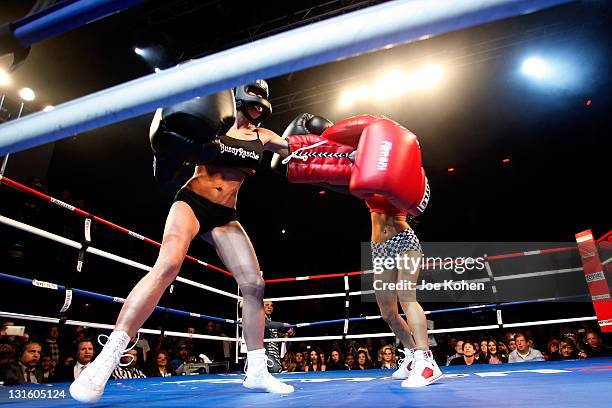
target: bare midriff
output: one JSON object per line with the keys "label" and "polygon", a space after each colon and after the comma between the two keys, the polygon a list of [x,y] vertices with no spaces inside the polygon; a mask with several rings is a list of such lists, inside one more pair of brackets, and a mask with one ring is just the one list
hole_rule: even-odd
{"label": "bare midriff", "polygon": [[230,168],[207,165],[197,165],[194,174],[185,186],[197,194],[217,204],[232,208],[236,208],[237,197],[240,187],[246,176],[242,171],[236,169]]}
{"label": "bare midriff", "polygon": [[372,228],[372,233],[371,242],[383,242],[388,240],[400,232],[410,227],[407,222],[405,216],[393,215],[383,213],[371,212]]}

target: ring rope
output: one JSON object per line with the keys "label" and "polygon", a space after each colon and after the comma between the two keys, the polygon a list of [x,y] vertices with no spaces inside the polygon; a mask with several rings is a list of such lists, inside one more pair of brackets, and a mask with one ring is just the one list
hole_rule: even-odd
{"label": "ring rope", "polygon": [[[54,290],[65,290],[67,287],[55,283],[38,280],[34,280],[3,273],[0,273],[0,279],[27,285]],[[167,308],[160,306],[156,306],[154,311],[165,312],[183,316],[194,317],[201,319],[235,324],[239,323],[235,320],[205,315],[197,313],[189,312],[171,308]],[[114,297],[90,291],[74,288],[72,288],[72,293],[86,297],[105,301],[113,303],[124,303],[126,299],[119,297]]]}
{"label": "ring rope", "polygon": [[[106,220],[55,198],[24,185],[6,177],[0,178],[0,182],[8,186],[51,203],[59,207],[66,209],[84,218],[89,217],[98,222],[111,228],[130,236],[153,245],[157,247],[161,247],[161,243]],[[231,277],[233,276],[230,272],[223,269],[200,260],[187,254],[185,258],[192,262],[197,263],[215,271],[219,272]]]}
{"label": "ring rope", "polygon": [[[60,319],[49,317],[0,311],[0,317],[33,321],[57,324]],[[202,339],[239,342],[242,339],[222,336],[195,334],[171,331],[165,331],[163,334],[167,336],[178,337]],[[115,326],[110,324],[106,324],[80,321],[76,320],[66,320],[65,324],[75,326],[83,326],[95,328],[113,330]],[[153,334],[158,335],[163,333],[159,330],[142,328],[137,331],[146,334]]]}
{"label": "ring rope", "polygon": [[[77,242],[58,235],[0,215],[0,223],[16,228],[21,230],[59,243],[77,249],[81,249],[81,244]],[[90,253],[139,269],[149,272],[152,268],[148,266],[90,246],[85,251]],[[238,300],[243,298],[225,291],[218,289],[177,276],[176,281],[177,281],[228,297]]]}
{"label": "ring rope", "polygon": [[[465,307],[440,309],[423,312],[427,315],[433,315],[445,313],[450,313],[466,311],[493,309],[498,308],[513,306],[547,302],[556,301],[564,301],[584,299],[589,299],[589,295],[575,295],[569,296],[537,299],[533,300],[507,302],[476,305],[473,305]],[[370,316],[362,316],[345,319],[345,318],[320,321],[290,324],[285,327],[307,327],[332,324],[343,323],[347,320],[351,322],[382,319],[380,315],[372,315]],[[400,313],[400,316],[405,317],[405,313]]]}
{"label": "ring rope", "polygon": [[[389,332],[387,333],[377,333],[342,335],[319,336],[305,337],[274,338],[264,339],[264,342],[285,342],[306,341],[329,340],[356,339],[374,337],[395,337],[394,333]],[[504,328],[555,324],[597,320],[597,316],[586,316],[583,317],[526,322],[503,324]],[[496,324],[491,325],[476,326],[441,329],[437,329],[427,330],[431,334],[440,334],[467,331],[492,330],[501,328]]]}

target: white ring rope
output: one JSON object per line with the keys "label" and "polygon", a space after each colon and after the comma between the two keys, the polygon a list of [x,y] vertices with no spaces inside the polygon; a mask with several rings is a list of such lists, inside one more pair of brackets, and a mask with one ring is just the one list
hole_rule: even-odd
{"label": "white ring rope", "polygon": [[[56,324],[61,320],[59,318],[55,318],[33,315],[0,311],[0,316],[5,318],[18,319]],[[197,334],[169,331],[162,332],[167,336],[178,337],[202,339],[239,342],[242,339],[223,336],[216,336]],[[112,330],[114,329],[114,325],[73,320],[66,320],[64,324],[75,326],[82,326],[103,329]],[[138,331],[141,333],[158,335],[162,333],[160,330],[142,328]]]}
{"label": "white ring rope", "polygon": [[[58,235],[0,215],[0,223],[11,226],[18,229],[76,249],[81,249],[81,244],[77,242]],[[86,252],[130,266],[149,272],[152,268],[148,266],[90,246],[86,248]],[[242,297],[222,290],[218,289],[181,277],[176,277],[177,281],[215,293],[238,300],[242,300]]]}

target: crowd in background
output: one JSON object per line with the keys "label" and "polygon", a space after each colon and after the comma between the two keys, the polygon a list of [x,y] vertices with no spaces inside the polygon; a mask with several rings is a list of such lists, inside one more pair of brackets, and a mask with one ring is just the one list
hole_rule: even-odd
{"label": "crowd in background", "polygon": [[[14,330],[19,328],[15,323],[6,321],[0,332],[0,379],[5,385],[29,383],[64,382],[73,381],[93,359],[105,339],[97,330],[80,326],[52,326],[21,335],[15,335]],[[612,356],[612,348],[605,346],[599,331],[587,326],[572,329],[556,327],[555,335],[540,342],[528,331],[502,332],[496,337],[481,337],[468,333],[450,336],[436,336],[436,345],[433,350],[440,365],[502,364],[536,361],[552,361]],[[190,374],[186,367],[189,363],[226,361],[234,362],[233,342],[147,335],[132,339],[133,348],[127,351],[112,376],[116,379],[171,376]],[[288,342],[282,353],[280,372],[307,372],[337,370],[396,369],[401,362],[403,349],[397,347],[394,338],[368,338],[361,341],[351,340],[337,341]],[[209,321],[200,333],[223,336],[220,324]],[[186,332],[195,334],[199,332],[195,327],[188,327]],[[233,370],[242,368],[232,365]]]}

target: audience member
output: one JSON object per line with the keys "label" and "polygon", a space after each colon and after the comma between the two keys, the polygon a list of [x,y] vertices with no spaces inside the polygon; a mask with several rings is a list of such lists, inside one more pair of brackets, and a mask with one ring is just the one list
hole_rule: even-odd
{"label": "audience member", "polygon": [[603,357],[612,356],[612,348],[606,346],[602,344],[601,339],[598,332],[591,330],[586,330],[586,342],[584,350],[588,357]]}
{"label": "audience member", "polygon": [[488,352],[487,356],[488,360],[488,364],[499,364],[508,362],[508,357],[507,353],[501,352],[495,339],[492,338],[487,342]]}
{"label": "audience member", "polygon": [[382,354],[382,360],[380,363],[379,368],[384,369],[392,369],[397,370],[398,366],[396,362],[395,350],[390,346],[384,346]]}
{"label": "audience member", "polygon": [[23,345],[17,362],[12,363],[8,363],[0,367],[0,381],[3,381],[4,385],[35,384],[43,383],[43,374],[41,369],[37,367],[41,356],[42,346],[36,342],[28,342]]}
{"label": "audience member", "polygon": [[311,349],[309,353],[308,352],[309,357],[307,365],[304,367],[304,371],[307,372],[326,371],[326,367],[321,360],[320,352],[315,349]]}
{"label": "audience member", "polygon": [[464,341],[460,339],[459,339],[455,341],[455,353],[447,357],[446,365],[448,366],[453,359],[464,356],[463,355],[463,347]]}
{"label": "audience member", "polygon": [[175,376],[176,372],[172,368],[169,356],[167,352],[163,350],[160,350],[156,352],[151,364],[152,368],[150,370],[148,374],[149,377],[164,377]]}
{"label": "audience member", "polygon": [[94,355],[94,350],[93,341],[86,339],[82,339],[77,344],[76,363],[62,365],[54,370],[54,381],[59,382],[67,382],[74,381],[91,361]]}
{"label": "audience member", "polygon": [[326,366],[327,371],[342,370],[346,370],[347,368],[343,361],[343,359],[342,352],[338,349],[333,349],[331,353],[330,360],[328,364]]}
{"label": "audience member", "polygon": [[449,365],[451,366],[460,365],[464,365],[483,364],[482,361],[475,358],[476,352],[474,344],[467,341],[463,342],[463,355],[452,360]]}
{"label": "audience member", "polygon": [[516,345],[516,349],[509,354],[508,363],[518,363],[540,361],[544,361],[544,357],[540,351],[529,347],[528,342],[524,334],[520,333],[516,333],[514,337],[514,341]]}
{"label": "audience member", "polygon": [[43,354],[51,357],[53,369],[58,365],[61,353],[60,348],[58,341],[59,334],[59,330],[57,326],[50,326],[48,329],[46,338],[44,342],[44,350]]}

